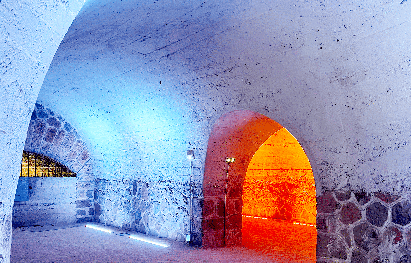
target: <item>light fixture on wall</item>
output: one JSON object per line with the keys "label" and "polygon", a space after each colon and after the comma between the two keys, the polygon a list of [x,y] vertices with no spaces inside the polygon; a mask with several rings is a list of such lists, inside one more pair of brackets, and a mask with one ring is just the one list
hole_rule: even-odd
{"label": "light fixture on wall", "polygon": [[226,157],[225,162],[226,162],[228,166],[226,169],[225,187],[224,190],[224,222],[223,226],[224,226],[223,232],[224,238],[223,237],[224,245],[226,245],[226,216],[227,198],[228,190],[229,172],[230,164],[234,163],[235,162],[235,158],[233,157]]}
{"label": "light fixture on wall", "polygon": [[192,227],[193,207],[193,187],[192,183],[193,167],[193,160],[195,159],[194,150],[187,150],[187,158],[190,162],[190,169],[189,188],[189,233],[190,234],[186,235],[186,242],[192,243],[190,242],[194,241],[192,239]]}
{"label": "light fixture on wall", "polygon": [[190,160],[194,160],[195,159],[194,150],[187,150],[187,159]]}
{"label": "light fixture on wall", "polygon": [[233,157],[227,157],[225,160],[225,162],[229,164],[234,162],[235,160],[235,158]]}

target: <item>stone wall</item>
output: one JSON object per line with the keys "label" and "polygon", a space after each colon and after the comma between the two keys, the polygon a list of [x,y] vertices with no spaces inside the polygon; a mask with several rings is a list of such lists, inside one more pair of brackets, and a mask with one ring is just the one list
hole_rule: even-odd
{"label": "stone wall", "polygon": [[[116,180],[96,179],[96,188],[94,196],[95,200],[95,221],[105,224],[143,233],[159,237],[163,237],[179,241],[185,241],[189,230],[189,184],[187,181],[177,182],[169,180],[163,181],[152,181],[130,180],[126,179],[120,180]],[[193,217],[192,221],[193,227],[194,244],[201,244],[201,212],[202,210],[201,185],[194,185],[193,212]]]}
{"label": "stone wall", "polygon": [[411,204],[409,196],[398,196],[383,192],[376,192],[370,193],[359,191],[328,191],[317,198],[317,229],[318,233],[317,248],[317,262],[411,262]]}
{"label": "stone wall", "polygon": [[36,103],[31,118],[24,150],[42,154],[48,156],[64,165],[77,174],[76,181],[76,215],[78,223],[92,220],[94,213],[94,178],[92,161],[89,156],[88,148],[74,127],[73,127],[61,116],[46,108],[41,105]]}

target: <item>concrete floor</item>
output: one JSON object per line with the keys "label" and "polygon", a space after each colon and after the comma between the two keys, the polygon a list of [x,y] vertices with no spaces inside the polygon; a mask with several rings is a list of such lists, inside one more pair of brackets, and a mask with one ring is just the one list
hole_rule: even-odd
{"label": "concrete floor", "polygon": [[[128,238],[128,235],[117,231],[114,233],[107,233],[88,228],[83,224],[63,227],[39,227],[19,228],[13,229],[13,234],[11,262],[294,262],[282,252],[270,251],[261,252],[256,250],[244,247],[235,247],[212,249],[203,249],[191,247],[179,242],[166,241],[171,245],[166,248]],[[296,262],[311,262],[308,260],[297,260]]]}

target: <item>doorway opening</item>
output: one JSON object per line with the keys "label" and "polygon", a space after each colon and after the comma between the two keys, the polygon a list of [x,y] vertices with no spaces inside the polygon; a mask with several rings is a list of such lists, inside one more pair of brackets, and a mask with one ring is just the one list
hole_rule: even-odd
{"label": "doorway opening", "polygon": [[297,140],[287,129],[283,127],[267,139],[256,152],[249,163],[243,186],[242,229],[242,244],[247,247],[276,255],[276,258],[282,258],[286,261],[300,262],[315,262],[316,258],[316,196],[314,179],[310,163],[303,149]]}
{"label": "doorway opening", "polygon": [[[315,222],[316,214],[315,184],[310,164],[304,151],[296,139],[280,124],[265,116],[255,112],[245,110],[230,112],[222,116],[215,124],[209,138],[205,166],[203,186],[204,201],[202,225],[203,235],[202,243],[204,247],[214,247],[240,245],[283,256],[284,249],[292,250],[295,246],[305,260],[312,258],[315,262],[316,234]],[[286,238],[282,238],[283,247],[273,246],[267,237],[280,234],[275,228],[281,227]],[[301,244],[298,236],[291,237],[300,227],[307,229],[310,242],[299,248]],[[273,226],[272,222],[279,222],[285,224]],[[277,150],[276,156],[270,153]],[[287,245],[283,242],[294,242]],[[274,231],[269,235],[270,228]]]}

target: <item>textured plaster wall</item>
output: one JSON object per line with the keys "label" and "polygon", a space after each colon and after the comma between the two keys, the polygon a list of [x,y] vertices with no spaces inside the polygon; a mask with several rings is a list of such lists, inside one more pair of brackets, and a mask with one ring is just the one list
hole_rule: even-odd
{"label": "textured plaster wall", "polygon": [[21,157],[29,121],[33,107],[44,78],[54,54],[69,26],[84,2],[83,0],[58,1],[19,1],[1,0],[0,5],[0,33],[2,37],[0,43],[0,142],[2,148],[2,158],[0,165],[0,261],[9,261],[11,234],[11,216],[14,197],[18,176]]}
{"label": "textured plaster wall", "polygon": [[[306,152],[313,169],[318,195],[330,189],[346,189],[374,192],[380,190],[401,194],[409,191],[410,130],[409,98],[410,48],[409,43],[411,5],[405,0],[347,2],[306,1],[184,1],[90,1],[67,33],[51,65],[38,98],[40,103],[64,116],[87,142],[100,179],[116,181],[120,179],[186,182],[189,166],[185,154],[187,149],[195,149],[199,174],[196,181],[200,190],[208,137],[214,123],[223,114],[236,109],[247,109],[263,114],[284,126],[296,137]],[[37,93],[61,38],[81,6],[80,1],[56,2],[20,2],[1,0],[0,6],[2,17],[0,31],[7,38],[0,44],[1,88],[0,121],[0,141],[5,153],[0,165],[2,189],[13,189],[0,193],[0,255],[8,261],[10,241],[11,210],[21,154],[30,116]]]}
{"label": "textured plaster wall", "polygon": [[[310,159],[319,193],[326,189],[353,188],[382,189],[393,192],[407,191],[409,167],[404,160],[410,160],[408,98],[409,46],[404,42],[408,37],[410,4],[397,1],[334,2],[238,1],[229,2],[209,1],[205,3],[165,1],[160,4],[142,1],[91,3],[76,20],[63,41],[50,68],[38,101],[70,116],[69,121],[82,128],[80,132],[90,139],[103,178],[124,176],[138,179],[147,176],[160,178],[174,174],[173,168],[184,169],[184,151],[191,147],[199,149],[203,159],[209,132],[213,124],[222,114],[235,109],[249,109],[266,115],[287,128],[300,142]],[[162,175],[154,175],[155,171],[162,171]]]}
{"label": "textured plaster wall", "polygon": [[13,208],[13,227],[40,226],[55,225],[53,226],[72,224],[77,222],[76,213],[76,184],[77,178],[71,177],[60,178],[54,177],[19,177],[19,187],[27,187],[27,200],[23,201],[15,201]]}

